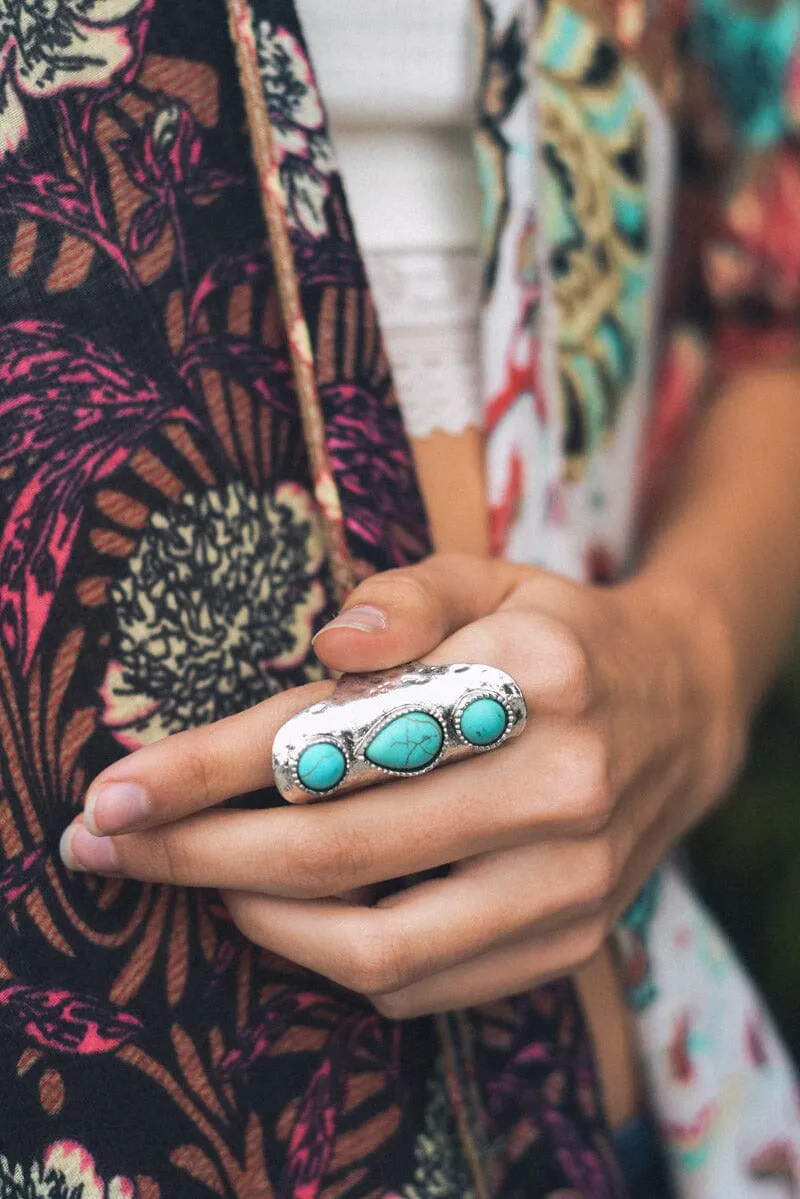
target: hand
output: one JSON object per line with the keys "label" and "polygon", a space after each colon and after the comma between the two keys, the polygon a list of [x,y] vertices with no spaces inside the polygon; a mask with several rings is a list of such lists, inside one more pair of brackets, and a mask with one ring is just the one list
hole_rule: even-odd
{"label": "hand", "polygon": [[[518,680],[529,708],[529,724],[523,736],[498,750],[433,772],[326,802],[266,811],[213,811],[224,800],[271,784],[270,750],[274,733],[289,716],[330,693],[330,682],[299,688],[211,726],[179,734],[113,764],[90,787],[85,813],[66,832],[62,851],[69,866],[148,880],[222,889],[232,917],[248,938],[371,998],[380,1012],[398,1018],[471,1005],[514,993],[578,968],[598,952],[612,925],[657,864],[723,792],[741,758],[746,720],[737,705],[722,639],[703,602],[655,593],[645,578],[611,589],[580,586],[537,570],[452,554],[366,580],[316,643],[320,659],[335,670],[362,671],[390,667],[418,657],[433,663],[472,661],[499,666]],[[448,876],[424,881],[371,906],[331,896],[450,863]]]}

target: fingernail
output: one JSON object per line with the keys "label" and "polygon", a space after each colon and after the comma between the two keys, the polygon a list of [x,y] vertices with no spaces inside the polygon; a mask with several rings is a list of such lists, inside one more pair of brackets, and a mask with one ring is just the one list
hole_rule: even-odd
{"label": "fingernail", "polygon": [[388,627],[388,621],[386,615],[378,608],[368,605],[356,605],[339,613],[336,617],[325,625],[315,636],[312,643],[323,633],[335,629],[351,629],[366,632],[374,632],[384,630]]}
{"label": "fingernail", "polygon": [[128,782],[109,782],[90,789],[86,799],[84,811],[84,822],[90,833],[99,836],[128,831],[142,824],[147,820],[150,810],[150,805],[146,792],[139,784]]}
{"label": "fingernail", "polygon": [[113,873],[118,869],[118,860],[113,843],[109,838],[95,836],[80,825],[70,825],[61,837],[60,850],[62,859],[67,867],[72,870],[94,872],[102,874]]}

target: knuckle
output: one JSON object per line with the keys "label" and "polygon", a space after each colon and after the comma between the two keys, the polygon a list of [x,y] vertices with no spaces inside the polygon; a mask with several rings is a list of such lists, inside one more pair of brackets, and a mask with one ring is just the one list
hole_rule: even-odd
{"label": "knuckle", "polygon": [[225,905],[234,924],[247,940],[260,948],[270,949],[269,939],[266,935],[262,923],[258,918],[257,902],[253,896],[245,894],[228,892],[224,896]]}
{"label": "knuckle", "polygon": [[208,805],[213,795],[212,775],[210,759],[207,748],[197,737],[187,737],[180,749],[179,770],[186,792],[204,806]]}
{"label": "knuckle", "polygon": [[583,923],[571,936],[566,956],[565,969],[569,971],[577,971],[589,965],[597,956],[603,947],[607,934],[605,921],[598,917]]}
{"label": "knuckle", "polygon": [[413,970],[403,943],[394,938],[372,934],[360,938],[359,944],[352,949],[346,971],[348,987],[365,995],[380,995],[401,990],[413,980]]}
{"label": "knuckle", "polygon": [[434,599],[431,585],[425,573],[414,568],[385,572],[374,575],[363,588],[369,587],[371,596],[375,598],[382,593],[388,595],[394,603],[408,608],[414,612],[424,611],[430,607]]}
{"label": "knuckle", "polygon": [[561,627],[556,635],[556,646],[560,670],[559,686],[565,705],[572,714],[577,716],[586,714],[591,707],[593,699],[593,683],[590,657],[580,637],[571,629]]}
{"label": "knuckle", "polygon": [[581,896],[585,905],[595,907],[601,907],[607,904],[616,891],[619,881],[620,869],[612,840],[608,837],[594,838],[585,855],[581,877]]}
{"label": "knuckle", "polygon": [[509,635],[508,629],[509,621],[499,616],[490,623],[479,621],[470,626],[468,631],[469,641],[469,660],[492,664],[498,662],[513,662],[518,655],[520,642]]}
{"label": "knuckle", "polygon": [[310,897],[331,889],[330,867],[331,853],[330,840],[318,826],[309,822],[299,822],[287,844],[284,859],[284,878],[287,892],[298,897]]}
{"label": "knuckle", "polygon": [[287,849],[285,868],[287,889],[299,897],[315,897],[349,889],[361,883],[371,857],[368,844],[351,830],[334,827],[333,822],[322,820],[310,820],[297,827]]}
{"label": "knuckle", "polygon": [[530,622],[527,613],[516,610],[499,611],[487,622],[477,622],[470,630],[470,636],[474,644],[473,649],[479,661],[507,663],[521,662],[522,666],[522,674],[526,672],[528,654],[522,655],[520,649],[532,643]]}
{"label": "knuckle", "polygon": [[371,1001],[379,1014],[390,1020],[398,1021],[411,1019],[423,1013],[419,1006],[414,1004],[410,997],[402,992],[391,994],[372,996]]}
{"label": "knuckle", "polygon": [[236,927],[246,938],[254,943],[258,942],[256,923],[253,916],[253,908],[252,903],[248,902],[248,898],[239,893],[224,893],[223,898],[226,909]]}
{"label": "knuckle", "polygon": [[574,818],[587,831],[599,831],[606,827],[613,813],[615,797],[612,784],[610,752],[607,743],[598,732],[591,730],[584,733],[573,745],[571,756],[571,771],[572,775],[570,804]]}
{"label": "knuckle", "polygon": [[187,851],[180,829],[167,827],[154,836],[148,850],[151,860],[158,865],[158,874],[165,882],[190,884],[192,881],[191,858]]}

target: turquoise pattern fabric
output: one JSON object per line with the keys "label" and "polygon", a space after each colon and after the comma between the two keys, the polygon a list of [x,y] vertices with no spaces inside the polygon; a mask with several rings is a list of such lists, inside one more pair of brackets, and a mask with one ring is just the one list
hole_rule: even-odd
{"label": "turquoise pattern fabric", "polygon": [[800,35],[800,7],[795,0],[779,0],[771,10],[766,6],[754,9],[732,0],[698,0],[691,23],[690,41],[693,54],[711,69],[736,133],[742,141],[755,148],[764,149],[777,143],[786,134],[788,123],[784,99],[787,77]]}

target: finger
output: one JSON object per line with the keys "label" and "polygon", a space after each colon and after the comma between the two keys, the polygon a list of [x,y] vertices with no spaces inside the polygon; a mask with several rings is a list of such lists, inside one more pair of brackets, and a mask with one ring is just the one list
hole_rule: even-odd
{"label": "finger", "polygon": [[447,878],[426,881],[374,907],[348,906],[329,900],[310,902],[272,898],[235,899],[234,917],[247,936],[266,947],[353,990],[372,995],[397,990],[470,959],[520,936],[554,928],[589,912],[600,912],[615,884],[603,850],[599,851],[593,842],[542,845],[475,860]]}
{"label": "finger", "polygon": [[464,554],[434,555],[416,566],[373,575],[355,589],[341,613],[318,633],[314,641],[315,650],[325,664],[335,670],[357,672],[389,668],[426,655],[455,630],[495,611],[529,571],[501,560],[486,560]]}
{"label": "finger", "polygon": [[553,933],[526,938],[516,943],[491,950],[486,954],[396,991],[370,996],[379,1013],[391,1019],[400,1020],[481,1005],[529,991],[546,983],[573,973],[588,965],[601,949],[607,935],[606,925],[599,916],[577,920]]}
{"label": "finger", "polygon": [[291,897],[321,897],[403,876],[536,839],[583,836],[606,826],[609,808],[603,766],[594,735],[565,722],[545,719],[530,726],[523,737],[496,752],[458,763],[411,781],[397,781],[326,803],[265,811],[211,812],[141,833],[112,838],[98,838],[74,831],[65,838],[64,852],[70,868],[124,874],[144,881],[258,891]]}
{"label": "finger", "polygon": [[[351,990],[371,996],[379,1010],[394,1018],[464,1007],[522,992],[549,978],[561,976],[584,965],[600,950],[607,931],[601,915],[580,918],[554,930],[533,934],[426,975],[421,979],[405,985],[404,951],[381,936],[367,918],[370,909],[357,908],[340,899],[313,903],[273,899],[242,892],[226,893],[223,897],[238,928],[251,940]],[[311,922],[325,928],[327,937],[311,944],[303,935]],[[340,932],[333,945],[329,939],[336,929]]]}
{"label": "finger", "polygon": [[[333,683],[324,682],[283,692],[252,708],[208,726],[180,733],[139,751],[111,765],[89,787],[85,807],[86,828],[98,835],[156,826],[272,784],[271,749],[276,731],[292,716],[331,694]],[[550,617],[516,610],[504,610],[459,630],[429,655],[430,662],[485,662],[505,670],[517,680],[532,711],[576,715],[586,712],[591,696],[587,662],[579,643]]]}
{"label": "finger", "polygon": [[95,834],[105,834],[172,821],[232,798],[273,785],[271,752],[275,733],[291,716],[331,694],[333,683],[320,682],[282,692],[248,710],[203,727],[176,734],[117,761],[94,780],[87,793],[84,814],[85,826]]}
{"label": "finger", "polygon": [[[582,643],[575,633],[549,613],[509,606],[462,625],[447,636],[446,601],[431,595],[427,618],[420,607],[412,628],[403,629],[403,651],[384,655],[377,641],[389,632],[377,634],[373,650],[366,648],[369,638],[363,633],[360,652],[348,658],[350,670],[376,669],[421,657],[430,664],[481,663],[500,668],[513,677],[523,692],[526,702],[534,711],[583,716],[593,707],[594,682],[590,660]],[[332,667],[346,662],[327,651],[328,641],[314,643],[320,656]],[[330,637],[355,638],[360,634],[331,631]]]}
{"label": "finger", "polygon": [[485,663],[505,671],[517,682],[533,715],[547,713],[578,717],[587,715],[593,706],[594,688],[591,666],[587,653],[576,635],[552,616],[536,611],[508,607],[461,628],[425,656],[425,661],[435,665],[460,662]]}

